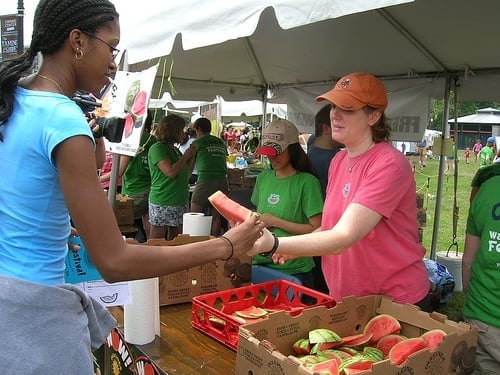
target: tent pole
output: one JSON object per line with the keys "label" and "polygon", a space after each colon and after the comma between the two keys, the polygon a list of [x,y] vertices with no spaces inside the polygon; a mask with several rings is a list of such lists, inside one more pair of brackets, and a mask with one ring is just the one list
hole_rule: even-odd
{"label": "tent pole", "polygon": [[441,148],[439,151],[439,155],[440,159],[439,162],[438,181],[436,197],[435,211],[433,228],[432,241],[430,255],[430,259],[435,260],[436,258],[436,250],[439,231],[439,225],[441,210],[441,205],[444,175],[445,157],[443,154],[443,147],[445,139],[449,133],[449,126],[448,122],[449,106],[450,95],[451,79],[452,79],[451,75],[447,75],[445,86],[443,116],[441,140]]}
{"label": "tent pole", "polygon": [[[108,191],[108,200],[112,208],[114,208],[115,201],[117,188],[117,182],[119,178],[120,155],[116,153],[113,153],[112,158],[112,166]],[[122,57],[123,68],[124,72],[129,70],[128,57],[128,52],[129,51],[125,50]]]}

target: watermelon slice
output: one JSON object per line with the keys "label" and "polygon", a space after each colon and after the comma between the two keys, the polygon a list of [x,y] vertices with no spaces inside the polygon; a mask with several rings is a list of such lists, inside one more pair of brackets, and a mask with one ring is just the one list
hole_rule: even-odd
{"label": "watermelon slice", "polygon": [[440,329],[434,329],[429,331],[428,331],[421,335],[421,338],[425,340],[429,349],[432,350],[436,349],[444,339],[447,333]]}
{"label": "watermelon slice", "polygon": [[373,336],[373,332],[368,334],[359,334],[348,336],[342,337],[343,346],[344,345],[352,347],[362,346],[368,343],[372,340]]}
{"label": "watermelon slice", "polygon": [[375,315],[372,319],[371,318],[365,327],[363,332],[365,335],[368,334],[373,333],[373,336],[371,340],[371,344],[374,345],[378,342],[378,340],[384,336],[391,334],[400,334],[401,326],[398,320],[391,316],[386,314]]}
{"label": "watermelon slice", "polygon": [[131,114],[127,113],[125,116],[125,120],[124,131],[125,138],[127,138],[132,134],[134,127],[134,120]]}
{"label": "watermelon slice", "polygon": [[224,217],[228,220],[235,223],[240,223],[244,221],[252,215],[252,211],[236,202],[219,190],[208,197],[209,201],[216,210]]}
{"label": "watermelon slice", "polygon": [[419,337],[417,338],[411,338],[402,341],[394,345],[391,349],[388,356],[389,358],[394,364],[399,365],[406,361],[407,358],[412,354],[424,349],[428,349],[426,341]]}
{"label": "watermelon slice", "polygon": [[135,96],[131,110],[134,115],[137,116],[142,116],[146,112],[147,102],[147,92],[145,91],[139,91],[139,93]]}
{"label": "watermelon slice", "polygon": [[402,341],[407,339],[406,337],[398,334],[392,334],[384,336],[383,336],[377,343],[376,347],[383,353],[385,359],[386,358],[387,358],[391,348],[396,344]]}
{"label": "watermelon slice", "polygon": [[243,318],[253,319],[260,318],[267,316],[268,314],[267,310],[258,307],[252,306],[246,309],[235,311],[235,314]]}
{"label": "watermelon slice", "polygon": [[339,365],[337,359],[329,359],[331,360],[324,361],[320,363],[313,365],[311,368],[314,374],[329,375],[338,375],[339,373]]}

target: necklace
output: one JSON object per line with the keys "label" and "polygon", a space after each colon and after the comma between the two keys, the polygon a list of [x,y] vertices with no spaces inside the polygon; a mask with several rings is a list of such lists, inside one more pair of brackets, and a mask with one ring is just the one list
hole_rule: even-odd
{"label": "necklace", "polygon": [[58,82],[51,78],[40,74],[39,73],[35,73],[35,75],[52,83],[57,87],[60,93],[64,95],[64,92],[61,86]]}
{"label": "necklace", "polygon": [[374,146],[374,143],[372,143],[363,153],[352,158],[353,160],[354,158],[356,159],[352,165],[351,166],[349,162],[351,158],[347,157],[348,168],[348,172],[351,173],[352,173],[353,168],[361,161],[363,157],[366,153],[368,151]]}

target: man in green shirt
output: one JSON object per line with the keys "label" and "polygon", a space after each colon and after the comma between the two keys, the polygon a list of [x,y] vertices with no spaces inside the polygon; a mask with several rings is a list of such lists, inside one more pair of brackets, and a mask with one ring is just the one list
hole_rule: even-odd
{"label": "man in green shirt", "polygon": [[226,143],[220,138],[210,134],[211,128],[211,123],[209,119],[201,117],[194,122],[193,127],[197,134],[197,139],[192,143],[198,147],[196,156],[195,167],[198,172],[198,178],[191,199],[190,212],[205,212],[208,210],[212,217],[212,223],[211,234],[217,236],[221,234],[222,218],[218,212],[209,205],[208,197],[215,192],[219,190],[227,194],[228,192],[227,167],[226,157],[228,154]]}
{"label": "man in green shirt", "polygon": [[479,154],[480,158],[480,168],[484,167],[493,163],[494,158],[495,154],[495,145],[496,141],[495,137],[488,137],[486,146],[482,148]]}
{"label": "man in green shirt", "polygon": [[500,235],[500,196],[498,190],[500,182],[500,176],[492,176],[481,185],[471,204],[468,216],[462,266],[463,289],[465,293],[465,301],[463,309],[464,319],[478,329],[478,343],[476,353],[476,374],[500,374]]}

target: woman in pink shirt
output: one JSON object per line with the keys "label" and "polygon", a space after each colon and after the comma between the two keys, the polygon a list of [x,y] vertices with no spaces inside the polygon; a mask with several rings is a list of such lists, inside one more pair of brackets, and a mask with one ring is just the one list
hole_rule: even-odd
{"label": "woman in pink shirt", "polygon": [[345,145],[345,149],[336,154],[330,165],[328,184],[322,219],[321,229],[309,234],[273,240],[267,233],[256,245],[254,251],[266,251],[275,261],[281,263],[298,256],[322,256],[322,268],[330,293],[337,301],[352,295],[359,296],[379,294],[388,296],[400,303],[418,304],[423,310],[430,310],[429,279],[423,259],[426,250],[419,244],[417,226],[416,187],[411,167],[403,154],[393,147],[389,141],[391,128],[384,114],[387,104],[387,95],[383,83],[372,75],[364,73],[353,73],[340,79],[332,90],[318,97],[317,101],[329,100],[332,104],[330,115],[333,140]]}

